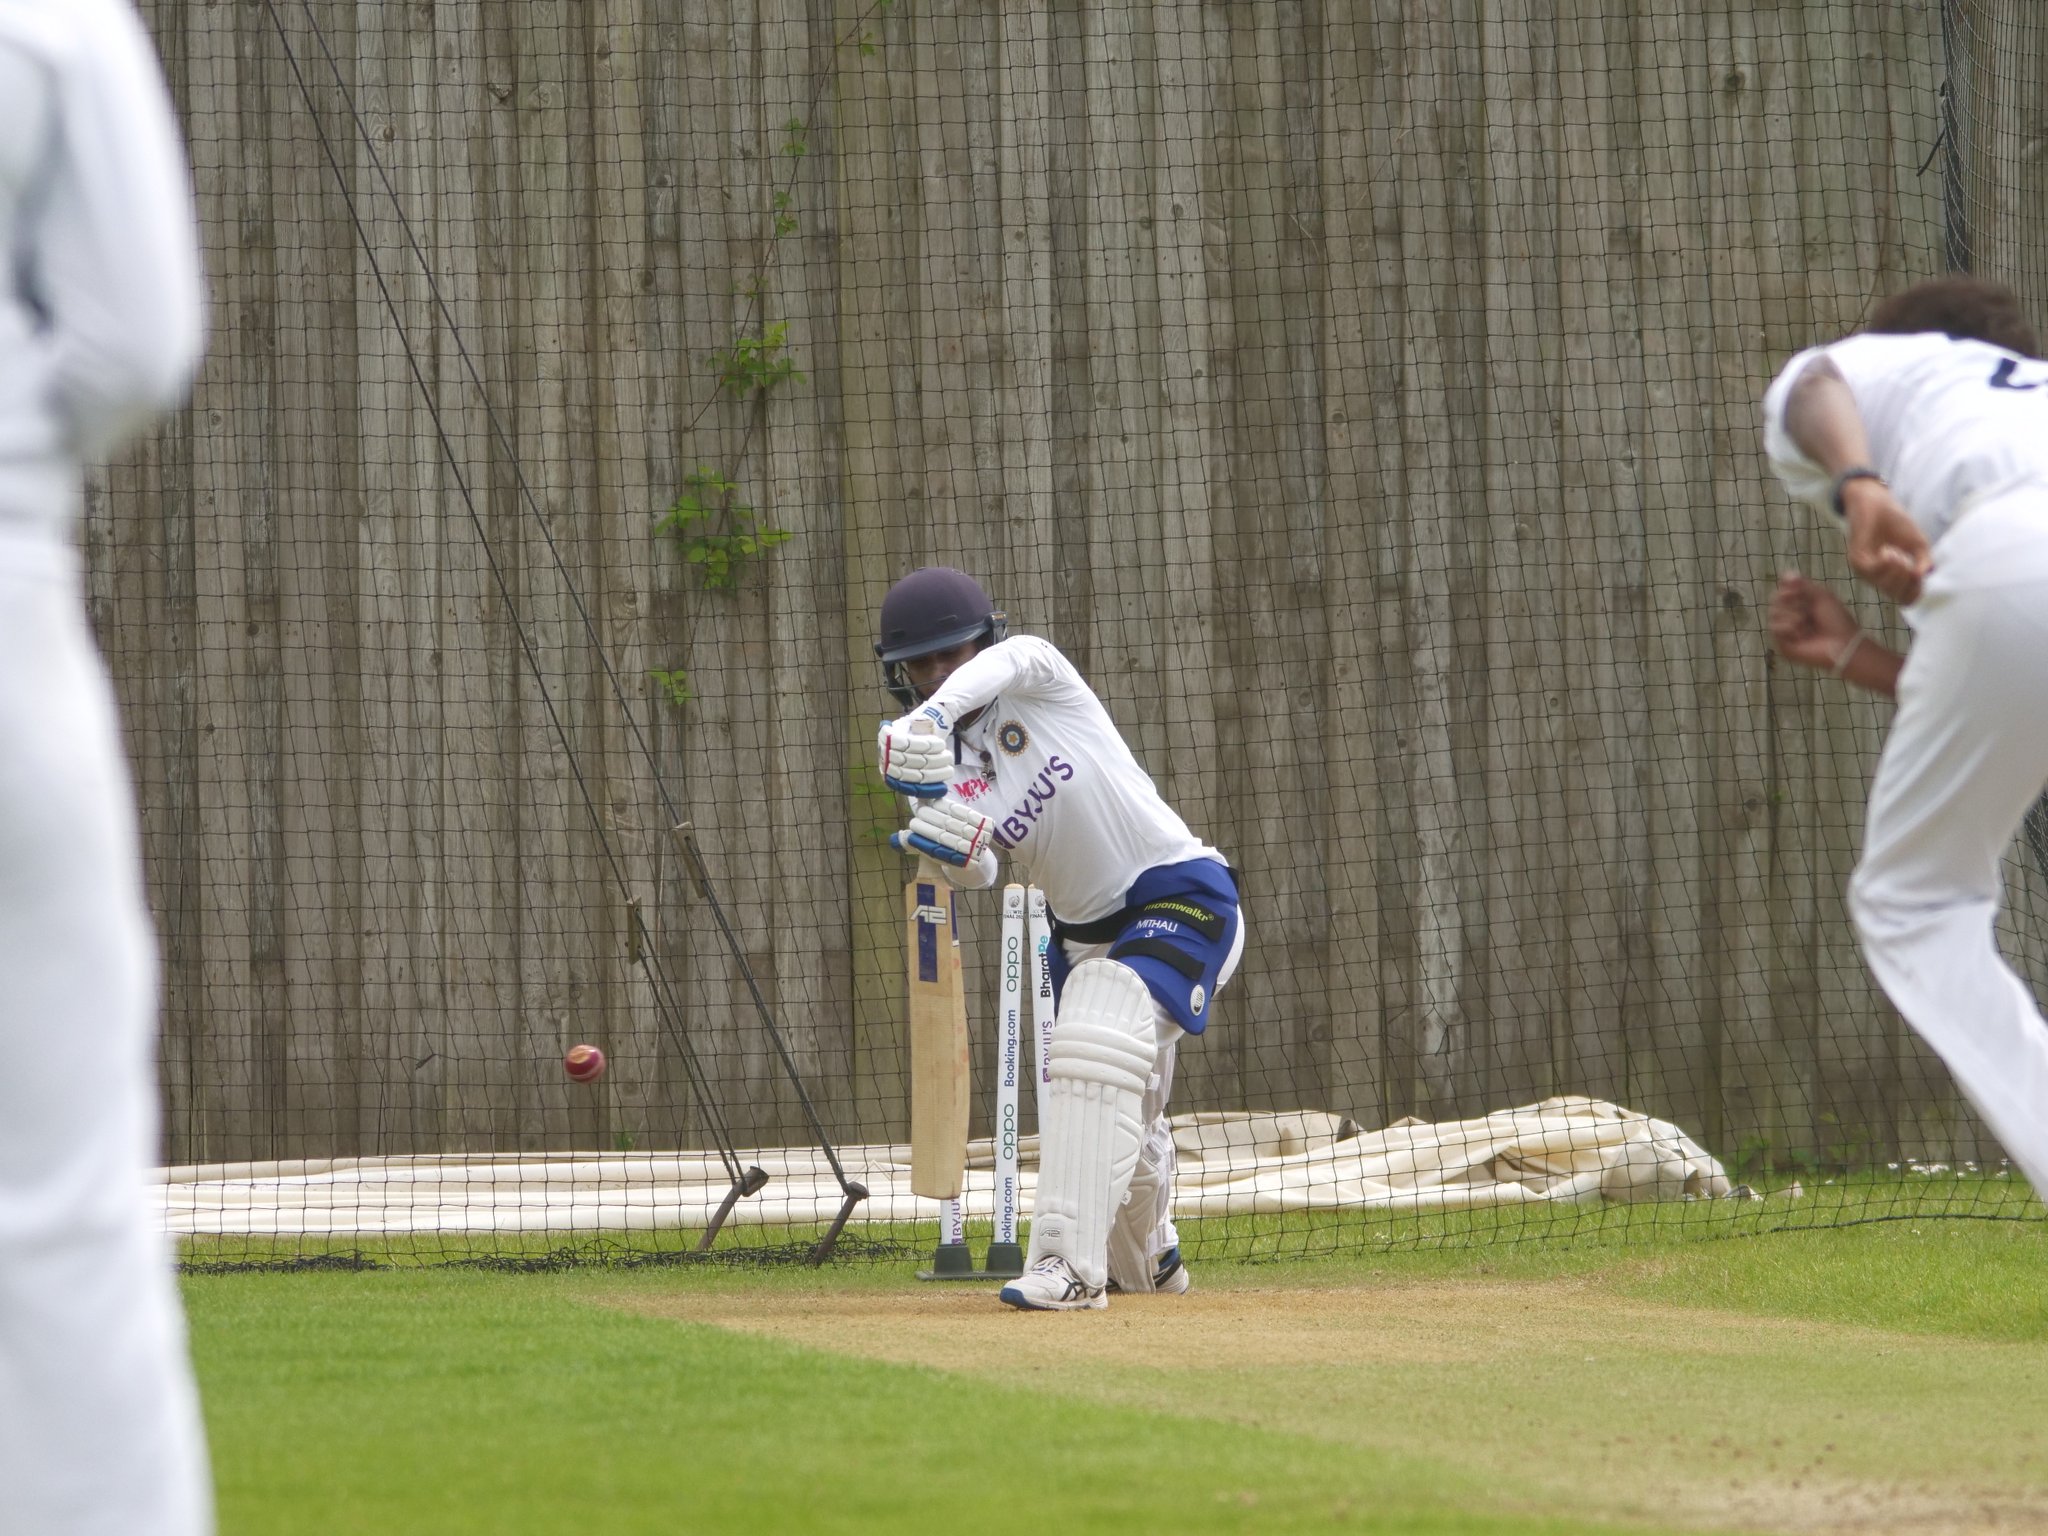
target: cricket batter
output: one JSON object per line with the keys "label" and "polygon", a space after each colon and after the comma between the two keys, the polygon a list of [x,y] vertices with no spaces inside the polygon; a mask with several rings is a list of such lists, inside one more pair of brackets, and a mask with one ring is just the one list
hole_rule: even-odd
{"label": "cricket batter", "polygon": [[1091,689],[1059,650],[1040,637],[1005,637],[1006,623],[975,579],[955,569],[926,567],[901,579],[885,597],[878,650],[889,690],[909,713],[883,726],[878,740],[882,774],[892,788],[921,800],[906,829],[891,841],[942,861],[956,886],[980,890],[996,883],[1001,848],[1046,895],[1053,922],[1052,956],[1057,1012],[1049,1048],[1050,1078],[1026,1273],[1000,1291],[1002,1302],[1026,1310],[1102,1309],[1107,1291],[1183,1293],[1191,1286],[1171,1217],[1174,1153],[1166,1112],[1178,1042],[1205,1029],[1218,991],[1235,971],[1244,943],[1235,879],[1226,862],[1164,802]]}
{"label": "cricket batter", "polygon": [[0,1062],[0,1529],[23,1536],[199,1536],[213,1525],[203,1440],[167,1247],[151,1209],[148,1173],[160,1160],[154,1061],[155,955],[141,877],[136,817],[107,674],[89,633],[74,542],[85,462],[111,452],[182,398],[200,354],[202,289],[190,183],[170,103],[149,40],[128,0],[0,0],[0,526]]}
{"label": "cricket batter", "polygon": [[1903,606],[1914,644],[1904,658],[1865,636],[1838,597],[1794,571],[1781,576],[1769,612],[1778,653],[1899,701],[1870,793],[1863,853],[1850,885],[1850,910],[1869,964],[1894,1004],[1936,1052],[2038,1192],[2048,1196],[2048,1028],[2026,986],[1998,955],[1994,933],[2002,855],[2048,778],[2048,366],[2011,290],[1960,275],[1920,283],[1878,305],[1864,333],[1795,355],[1765,395],[1766,454],[1791,493],[1844,519],[1849,563],[1857,577]]}

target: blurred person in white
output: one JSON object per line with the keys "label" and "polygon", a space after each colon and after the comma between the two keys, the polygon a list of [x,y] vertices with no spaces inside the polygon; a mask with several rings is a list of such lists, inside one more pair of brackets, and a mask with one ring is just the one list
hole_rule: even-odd
{"label": "blurred person in white", "polygon": [[2010,288],[1957,274],[1917,283],[1877,304],[1861,334],[1801,352],[1786,364],[1764,399],[1766,455],[1791,494],[1842,520],[1848,565],[1859,580],[1899,605],[1913,638],[1909,653],[1896,653],[1865,634],[1840,598],[1795,570],[1781,575],[1769,614],[1773,644],[1783,657],[1898,701],[1869,796],[1863,850],[1848,891],[1851,916],[1873,973],[1906,1020],[1935,1050],[2038,1192],[2048,1196],[2048,1026],[2026,984],[1999,955],[1995,934],[2003,856],[2048,778],[2048,372],[2036,334]]}
{"label": "blurred person in white", "polygon": [[205,1448],[168,1245],[151,1205],[150,1171],[160,1159],[155,1047],[157,992],[155,944],[143,892],[136,813],[107,672],[89,632],[76,541],[85,465],[117,451],[183,398],[201,353],[203,293],[190,176],[165,83],[149,39],[128,0],[0,0],[0,427],[0,1056],[0,1505],[0,1530],[11,1536],[199,1536],[213,1527]]}

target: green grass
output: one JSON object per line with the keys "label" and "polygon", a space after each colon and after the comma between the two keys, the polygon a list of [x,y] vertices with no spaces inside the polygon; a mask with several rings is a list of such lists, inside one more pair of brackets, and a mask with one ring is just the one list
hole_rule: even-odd
{"label": "green grass", "polygon": [[588,1306],[559,1278],[388,1274],[191,1281],[187,1297],[216,1463],[223,1532],[846,1532],[1043,1530],[1047,1496],[1090,1529],[1315,1531],[1333,1527],[1424,1533],[1568,1528],[1464,1515],[1439,1469],[1369,1455],[1339,1466],[1295,1438],[1152,1412],[1119,1411],[920,1369],[877,1364]]}
{"label": "green grass", "polygon": [[1873,1532],[1984,1505],[2041,1519],[2048,1510],[2048,1251],[2044,1223],[1909,1221],[1771,1235],[1467,1248],[1424,1247],[1271,1263],[1203,1263],[1193,1309],[1163,1299],[1120,1302],[1102,1317],[1018,1317],[977,1292],[917,1285],[906,1264],[750,1271],[701,1267],[515,1275],[433,1270],[196,1276],[184,1283],[219,1480],[223,1536],[328,1532],[1491,1531],[1795,1529],[1818,1488],[1840,1509],[1871,1499]]}

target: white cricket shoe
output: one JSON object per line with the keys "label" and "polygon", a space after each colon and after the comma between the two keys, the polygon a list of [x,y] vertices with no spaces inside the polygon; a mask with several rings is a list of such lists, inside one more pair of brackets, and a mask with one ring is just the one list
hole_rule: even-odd
{"label": "white cricket shoe", "polygon": [[1024,1275],[1002,1288],[998,1299],[1007,1305],[1024,1310],[1089,1310],[1107,1308],[1107,1299],[1103,1288],[1090,1288],[1067,1260],[1057,1255],[1048,1255],[1031,1266]]}
{"label": "white cricket shoe", "polygon": [[[1185,1295],[1192,1287],[1191,1275],[1176,1245],[1158,1257],[1155,1273],[1154,1294]],[[1112,1294],[1123,1294],[1122,1289],[1112,1278],[1105,1289]]]}
{"label": "white cricket shoe", "polygon": [[1192,1287],[1191,1273],[1182,1258],[1177,1245],[1160,1256],[1155,1274],[1155,1294],[1185,1295]]}

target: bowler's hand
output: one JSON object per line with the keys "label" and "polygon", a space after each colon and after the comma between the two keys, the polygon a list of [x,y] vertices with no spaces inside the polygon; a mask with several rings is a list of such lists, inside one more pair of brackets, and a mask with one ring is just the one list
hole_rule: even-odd
{"label": "bowler's hand", "polygon": [[1848,523],[1848,561],[1858,578],[1903,606],[1915,602],[1933,565],[1931,548],[1923,532],[1881,480],[1855,480],[1844,488],[1844,508]]}
{"label": "bowler's hand", "polygon": [[1768,627],[1775,651],[1791,663],[1820,670],[1831,670],[1860,629],[1851,612],[1833,592],[1792,569],[1781,573],[1768,608]]}

